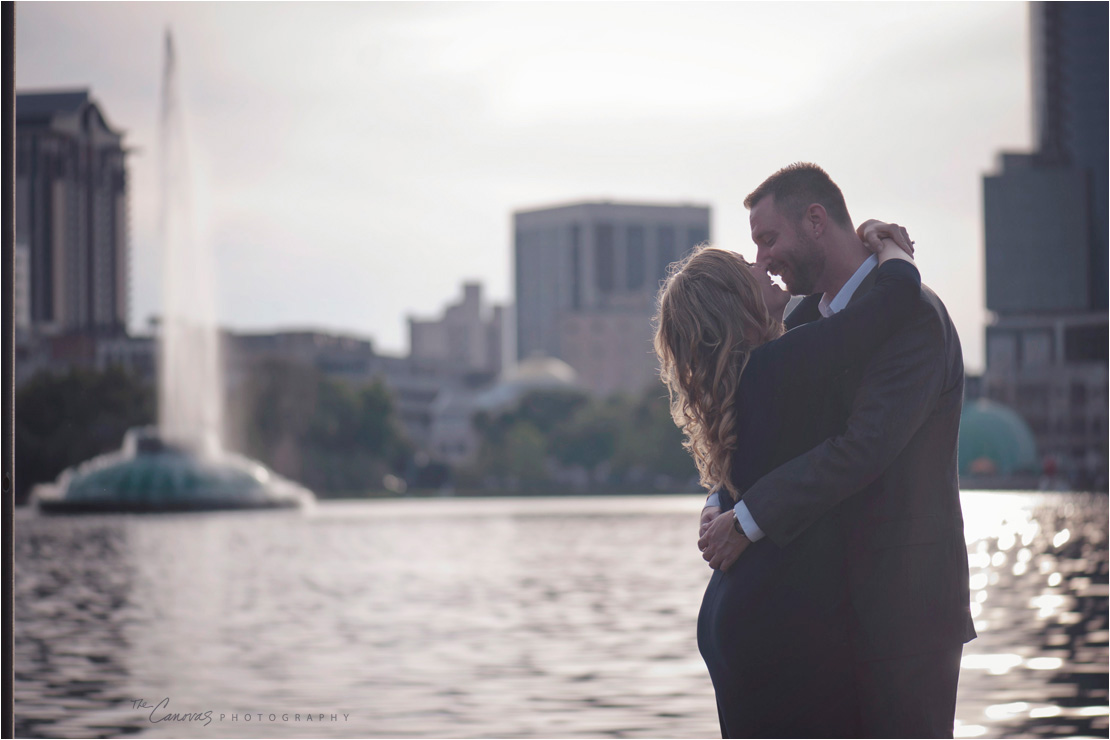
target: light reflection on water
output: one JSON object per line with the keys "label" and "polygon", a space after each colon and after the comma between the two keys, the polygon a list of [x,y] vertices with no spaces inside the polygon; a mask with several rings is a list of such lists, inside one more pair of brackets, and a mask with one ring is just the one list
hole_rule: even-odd
{"label": "light reflection on water", "polygon": [[1107,607],[1107,497],[1045,494],[965,493],[963,499],[971,571],[972,611],[980,637],[965,648],[959,698],[957,737],[998,736],[1045,737],[1107,735]]}
{"label": "light reflection on water", "polygon": [[[17,512],[14,619],[16,736],[287,737],[711,737],[719,735],[710,682],[696,649],[694,626],[708,571],[694,544],[701,496],[471,500],[444,499],[322,503],[313,513],[251,512],[162,516],[45,518]],[[965,650],[956,733],[960,737],[1107,735],[1107,497],[1054,494],[964,493],[977,638]],[[153,706],[168,697],[168,707],[137,709],[137,698]],[[181,721],[151,721],[176,712]]]}

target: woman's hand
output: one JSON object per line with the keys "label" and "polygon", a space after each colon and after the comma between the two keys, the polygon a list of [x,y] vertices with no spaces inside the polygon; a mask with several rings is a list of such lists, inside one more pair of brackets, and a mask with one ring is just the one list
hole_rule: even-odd
{"label": "woman's hand", "polygon": [[704,536],[713,520],[717,518],[721,512],[721,506],[705,506],[701,513],[699,525],[699,538]]}
{"label": "woman's hand", "polygon": [[876,254],[881,254],[885,245],[885,240],[889,240],[911,257],[914,253],[914,243],[910,238],[906,229],[896,224],[891,224],[871,219],[862,223],[857,229],[857,234],[867,249]]}
{"label": "woman's hand", "polygon": [[711,568],[727,572],[744,551],[751,543],[745,535],[740,532],[736,522],[734,510],[731,515],[727,514],[720,515],[713,519],[708,528],[699,540],[699,548],[702,552],[703,559],[707,561]]}

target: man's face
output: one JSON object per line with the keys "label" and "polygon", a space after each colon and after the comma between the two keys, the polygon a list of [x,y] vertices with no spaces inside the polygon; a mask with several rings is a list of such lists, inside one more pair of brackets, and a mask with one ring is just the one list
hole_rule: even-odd
{"label": "man's face", "polygon": [[779,276],[792,295],[807,295],[816,291],[817,284],[825,270],[825,253],[819,244],[800,229],[801,224],[793,223],[781,213],[775,204],[773,196],[766,196],[754,205],[750,213],[751,235],[757,247],[757,264],[766,269],[769,273]]}

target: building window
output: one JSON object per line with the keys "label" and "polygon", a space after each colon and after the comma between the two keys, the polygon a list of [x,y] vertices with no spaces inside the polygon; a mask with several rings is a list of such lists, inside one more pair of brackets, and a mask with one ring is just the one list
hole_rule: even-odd
{"label": "building window", "polygon": [[1016,366],[1017,356],[1017,344],[1015,336],[1009,333],[996,333],[988,332],[988,338],[987,357],[988,367],[995,371],[1011,369]]}
{"label": "building window", "polygon": [[1047,412],[1049,405],[1049,390],[1046,385],[1038,383],[1021,383],[1017,389],[1017,398],[1022,414],[1027,417],[1030,413],[1042,414]]}
{"label": "building window", "polygon": [[614,230],[612,224],[598,224],[595,228],[595,261],[596,283],[598,290],[603,293],[609,293],[613,291],[615,284],[615,248],[613,234]]}
{"label": "building window", "polygon": [[1085,385],[1081,383],[1072,383],[1070,387],[1070,405],[1075,409],[1081,409],[1085,407],[1087,403],[1087,389]]}
{"label": "building window", "polygon": [[687,229],[687,246],[683,253],[683,256],[691,251],[694,247],[706,242],[709,240],[709,234],[707,229],[700,227]]}
{"label": "building window", "polygon": [[1046,331],[1027,331],[1022,336],[1022,349],[1021,354],[1023,367],[1042,367],[1052,364],[1052,334]]}
{"label": "building window", "polygon": [[1099,361],[1106,362],[1108,358],[1108,324],[1097,324],[1088,326],[1073,326],[1065,329],[1065,362],[1088,362]]}
{"label": "building window", "polygon": [[671,226],[659,226],[657,233],[657,273],[659,281],[662,282],[666,278],[669,265],[677,259],[675,244],[675,229]]}
{"label": "building window", "polygon": [[631,291],[641,288],[645,280],[645,260],[644,231],[642,226],[629,226],[626,233],[627,239],[626,264],[626,288]]}

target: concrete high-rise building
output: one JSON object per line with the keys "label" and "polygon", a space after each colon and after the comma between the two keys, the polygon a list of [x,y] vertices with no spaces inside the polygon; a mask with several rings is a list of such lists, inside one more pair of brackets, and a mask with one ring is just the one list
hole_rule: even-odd
{"label": "concrete high-rise building", "polygon": [[1041,455],[1084,480],[1106,481],[1108,345],[1107,147],[1108,133],[1108,7],[1107,3],[1031,2],[1032,72],[1036,150],[1029,154],[1002,153],[997,173],[984,177],[984,209],[987,308],[996,315],[987,330],[987,364],[983,379],[983,395],[1011,406],[1030,424]]}
{"label": "concrete high-rise building", "polygon": [[87,90],[18,93],[16,103],[16,241],[29,247],[29,319],[32,328],[47,334],[82,333],[111,336],[125,333],[129,307],[129,276],[127,175],[122,132],[113,128]]}
{"label": "concrete high-rise building", "polygon": [[699,205],[618,203],[601,201],[523,210],[514,213],[515,290],[516,294],[516,352],[518,360],[536,356],[556,357],[576,370],[581,386],[599,395],[640,391],[655,379],[657,366],[651,343],[655,298],[668,265],[686,254],[694,246],[710,239],[710,207]]}

